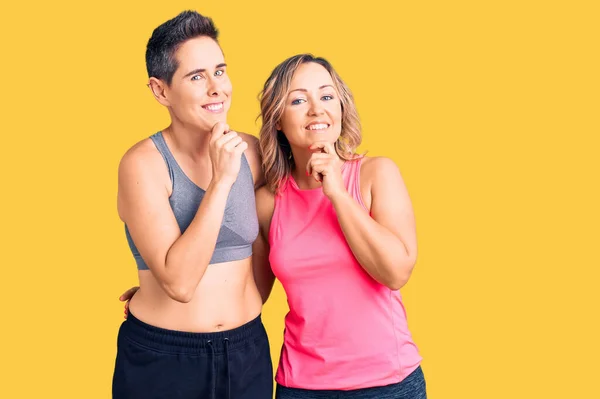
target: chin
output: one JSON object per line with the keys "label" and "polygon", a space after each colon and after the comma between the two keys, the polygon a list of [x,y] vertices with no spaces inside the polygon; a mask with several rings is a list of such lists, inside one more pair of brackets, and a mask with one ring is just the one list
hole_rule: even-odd
{"label": "chin", "polygon": [[227,123],[227,114],[228,113],[224,112],[219,114],[210,115],[200,120],[196,121],[195,125],[202,130],[206,130],[210,131],[216,123],[220,122]]}
{"label": "chin", "polygon": [[215,121],[214,122],[213,124],[219,122],[226,122],[227,120],[227,112],[223,112],[223,113],[212,115],[211,121]]}
{"label": "chin", "polygon": [[325,141],[330,143],[333,144],[337,141],[340,136],[339,134],[328,134],[323,136],[317,139],[320,141]]}

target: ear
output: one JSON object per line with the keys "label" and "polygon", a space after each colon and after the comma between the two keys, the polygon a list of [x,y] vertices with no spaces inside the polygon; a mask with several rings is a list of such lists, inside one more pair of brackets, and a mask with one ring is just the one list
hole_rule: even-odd
{"label": "ear", "polygon": [[148,86],[151,90],[156,100],[161,104],[169,108],[170,103],[167,97],[167,91],[168,87],[166,83],[162,80],[158,79],[152,76],[149,80]]}
{"label": "ear", "polygon": [[281,124],[278,122],[275,127],[276,127],[276,130],[281,131]]}

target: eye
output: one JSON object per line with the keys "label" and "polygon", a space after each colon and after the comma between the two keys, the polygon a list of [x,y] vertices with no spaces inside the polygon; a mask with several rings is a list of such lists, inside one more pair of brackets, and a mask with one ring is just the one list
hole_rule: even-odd
{"label": "eye", "polygon": [[224,75],[224,70],[218,70],[215,72],[215,76],[220,76]]}
{"label": "eye", "polygon": [[200,75],[194,75],[191,79],[192,81],[196,81],[201,79],[203,77]]}
{"label": "eye", "polygon": [[304,102],[306,102],[306,100],[304,99],[297,99],[292,101],[292,105],[298,105]]}
{"label": "eye", "polygon": [[322,100],[328,101],[333,99],[335,98],[331,95],[324,95],[322,98]]}

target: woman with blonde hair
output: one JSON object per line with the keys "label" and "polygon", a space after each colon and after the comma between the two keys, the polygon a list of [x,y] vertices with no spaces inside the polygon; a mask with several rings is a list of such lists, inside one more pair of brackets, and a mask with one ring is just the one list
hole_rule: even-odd
{"label": "woman with blonde hair", "polygon": [[262,124],[259,141],[267,184],[256,192],[259,234],[254,246],[253,259],[256,281],[264,300],[270,292],[276,276],[282,284],[287,296],[290,310],[285,319],[284,343],[276,376],[278,399],[299,398],[385,398],[426,399],[425,381],[420,365],[422,359],[408,329],[406,315],[399,289],[407,283],[416,261],[417,248],[414,217],[410,199],[397,166],[389,158],[360,156],[355,153],[361,141],[361,127],[352,94],[328,61],[307,54],[290,57],[275,68],[265,84],[260,96]]}

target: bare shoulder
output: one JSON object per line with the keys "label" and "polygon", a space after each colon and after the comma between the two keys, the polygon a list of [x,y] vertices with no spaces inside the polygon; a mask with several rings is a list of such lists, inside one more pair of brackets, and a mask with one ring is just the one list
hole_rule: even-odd
{"label": "bare shoulder", "polygon": [[378,182],[388,182],[393,181],[402,183],[402,179],[400,171],[396,163],[392,159],[385,157],[364,157],[361,166],[361,185],[371,186]]}
{"label": "bare shoulder", "polygon": [[139,196],[155,195],[164,192],[168,197],[171,188],[169,175],[164,160],[151,139],[147,138],[137,143],[127,150],[120,161],[118,171],[118,206],[119,214],[123,217],[123,211],[127,208],[125,205],[139,200]]}
{"label": "bare shoulder", "polygon": [[258,146],[258,138],[253,135],[247,133],[235,131],[249,144],[249,148],[251,144],[254,146]]}
{"label": "bare shoulder", "polygon": [[249,145],[245,152],[246,158],[251,168],[255,184],[255,188],[261,187],[264,183],[264,175],[262,169],[262,163],[259,148],[259,144],[258,138],[250,134],[245,133],[241,132],[237,132],[240,137]]}
{"label": "bare shoulder", "polygon": [[370,176],[376,176],[381,174],[392,173],[400,173],[398,166],[392,159],[384,157],[364,157],[362,162],[361,173],[364,173]]}
{"label": "bare shoulder", "polygon": [[150,138],[146,138],[128,149],[121,159],[119,166],[119,175],[123,174],[140,173],[144,173],[148,168],[152,170],[157,167],[161,166],[161,161],[164,165],[164,160],[156,148],[156,147]]}

